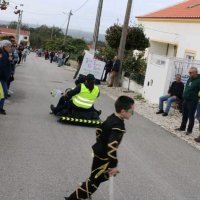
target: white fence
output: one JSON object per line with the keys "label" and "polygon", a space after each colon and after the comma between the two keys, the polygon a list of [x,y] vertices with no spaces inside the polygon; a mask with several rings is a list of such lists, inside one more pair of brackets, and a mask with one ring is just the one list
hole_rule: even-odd
{"label": "white fence", "polygon": [[145,99],[146,99],[152,103],[158,103],[159,97],[165,94],[167,94],[171,82],[175,80],[175,75],[177,74],[181,74],[183,83],[184,82],[185,84],[189,77],[188,72],[189,68],[193,66],[198,68],[200,74],[200,61],[191,61],[186,59],[172,58],[165,57],[157,55],[154,55],[150,54],[149,56],[146,74],[144,86],[144,95]]}

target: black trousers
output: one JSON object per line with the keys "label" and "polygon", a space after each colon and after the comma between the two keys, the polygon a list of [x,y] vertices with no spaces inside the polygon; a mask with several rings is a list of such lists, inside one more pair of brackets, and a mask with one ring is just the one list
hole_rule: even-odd
{"label": "black trousers", "polygon": [[77,68],[77,69],[73,78],[74,79],[76,79],[81,67],[80,64]]}
{"label": "black trousers", "polygon": [[19,64],[21,63],[22,55],[19,55],[18,65]]}
{"label": "black trousers", "polygon": [[105,75],[103,79],[103,81],[106,81],[107,80],[107,76],[110,72],[111,74],[111,71],[107,71],[106,70]]}
{"label": "black trousers", "polygon": [[59,100],[59,101],[56,107],[55,106],[54,114],[56,114],[63,111],[64,109],[67,110],[69,111],[67,112],[70,112],[72,108],[72,102],[70,100],[66,100],[66,97],[62,96]]}
{"label": "black trousers", "polygon": [[183,106],[182,121],[181,126],[180,128],[184,130],[185,129],[186,129],[187,123],[189,118],[188,130],[187,128],[188,131],[192,131],[194,126],[195,116],[196,108],[197,110],[198,101],[185,101],[183,102]]}
{"label": "black trousers", "polygon": [[81,186],[68,197],[69,199],[70,200],[78,200],[90,198],[92,194],[96,191],[101,183],[106,181],[109,180],[109,176],[108,171],[109,164],[108,159],[103,160],[95,156],[94,155],[93,161],[91,174],[89,178],[84,182],[83,182]]}
{"label": "black trousers", "polygon": [[90,109],[81,109],[80,107],[80,109],[73,104],[71,100],[66,100],[66,97],[62,96],[59,100],[59,101],[56,107],[55,106],[54,114],[57,114],[63,111],[67,111],[68,114],[70,114],[73,112],[71,111],[83,112],[88,113],[90,112],[94,112],[99,113],[99,111],[97,111],[94,107],[93,105]]}
{"label": "black trousers", "polygon": [[53,61],[53,58],[55,57],[50,57],[50,63],[54,62]]}

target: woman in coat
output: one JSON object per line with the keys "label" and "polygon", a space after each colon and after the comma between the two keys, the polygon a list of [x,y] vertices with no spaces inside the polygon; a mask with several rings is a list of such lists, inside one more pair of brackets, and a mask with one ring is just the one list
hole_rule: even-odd
{"label": "woman in coat", "polygon": [[9,53],[11,50],[11,42],[7,40],[2,40],[4,41],[0,41],[0,81],[3,89],[4,95],[4,99],[3,97],[0,101],[0,114],[6,115],[6,111],[4,109],[5,98],[6,98],[8,93],[7,82],[10,77],[11,72],[10,65]]}

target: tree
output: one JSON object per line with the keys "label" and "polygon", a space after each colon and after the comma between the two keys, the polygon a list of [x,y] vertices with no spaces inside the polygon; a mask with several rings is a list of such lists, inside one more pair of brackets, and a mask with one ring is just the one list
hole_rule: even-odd
{"label": "tree", "polygon": [[106,31],[106,35],[105,37],[108,44],[111,48],[118,49],[119,47],[121,37],[122,31],[122,27],[116,24],[112,25],[114,26],[109,27]]}
{"label": "tree", "polygon": [[42,26],[35,28],[30,28],[30,42],[32,47],[36,48],[40,47],[44,47],[45,43],[51,39],[52,38],[53,40],[57,38],[63,38],[64,36],[64,35],[61,29],[57,27],[49,27],[45,25],[42,25]]}
{"label": "tree", "polygon": [[[14,21],[10,22],[10,24],[8,26],[8,28],[16,29],[17,27],[18,22]],[[22,30],[27,30],[28,31],[30,29],[28,25],[26,24],[22,24],[21,27]]]}
{"label": "tree", "polygon": [[113,49],[110,47],[103,47],[105,48],[101,48],[100,51],[99,49],[100,55],[98,56],[103,57],[107,60],[113,59],[115,55],[116,57],[117,53],[114,49]]}
{"label": "tree", "polygon": [[135,27],[130,27],[128,31],[128,35],[126,43],[126,49],[129,50],[136,50],[136,49],[140,51],[144,51],[145,49],[149,47],[150,43],[149,45],[149,39],[145,37],[144,31],[142,26],[137,26]]}
{"label": "tree", "polygon": [[11,23],[7,26],[10,28],[15,29],[17,28],[17,24],[19,24],[15,21],[14,21],[10,22]]}
{"label": "tree", "polygon": [[[127,36],[126,45],[126,50],[139,50],[143,51],[147,48],[149,47],[149,39],[147,38],[146,37],[144,33],[143,28],[142,26],[136,26],[134,27],[129,27]],[[108,28],[106,32],[106,40],[108,44],[111,48],[117,49],[119,48],[122,31],[122,27],[118,25],[114,24],[114,25]]]}
{"label": "tree", "polygon": [[63,45],[63,38],[58,38],[53,40],[49,40],[45,43],[44,48],[50,50],[62,50],[71,54],[72,55],[77,55],[81,53],[84,49],[87,49],[87,45],[85,41],[81,39],[72,38],[71,36],[67,36],[65,45]]}
{"label": "tree", "polygon": [[147,62],[146,64],[146,59],[144,57],[144,53],[142,52],[140,53],[136,54],[138,55],[132,55],[134,54],[130,53],[129,54],[124,60],[123,65],[123,69],[125,72],[137,74],[144,75],[146,70]]}

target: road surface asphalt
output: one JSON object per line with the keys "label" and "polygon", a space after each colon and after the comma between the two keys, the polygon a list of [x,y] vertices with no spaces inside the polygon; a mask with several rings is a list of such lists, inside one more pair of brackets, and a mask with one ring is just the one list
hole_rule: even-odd
{"label": "road surface asphalt", "polygon": [[[56,88],[63,89],[74,86],[72,78],[74,72],[57,67],[55,63],[51,64],[43,58],[36,57],[35,54],[31,54],[28,58],[27,62],[17,67],[16,71],[15,80],[10,87],[14,93],[5,107],[7,111],[7,116],[0,116],[0,200],[60,200],[75,189],[78,183],[85,180],[89,176],[92,158],[91,157],[91,146],[95,141],[95,129],[71,126],[59,124],[56,117],[49,114],[49,105],[59,100],[50,96],[50,91]],[[175,137],[160,127],[139,115],[137,113],[131,120],[126,122],[127,132],[119,149],[119,168],[121,172],[115,179],[114,185],[115,195],[115,200],[200,200],[200,152],[183,141]],[[113,100],[108,96],[102,94],[94,105],[103,111],[102,118],[103,119],[114,111]],[[108,200],[108,193],[109,183],[104,183],[95,194],[93,200]]]}

